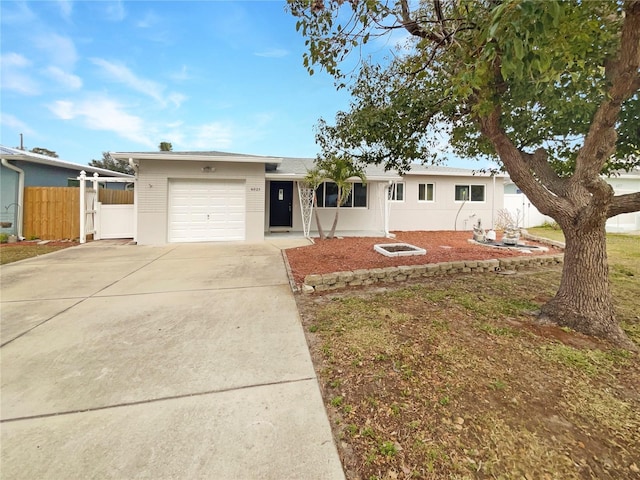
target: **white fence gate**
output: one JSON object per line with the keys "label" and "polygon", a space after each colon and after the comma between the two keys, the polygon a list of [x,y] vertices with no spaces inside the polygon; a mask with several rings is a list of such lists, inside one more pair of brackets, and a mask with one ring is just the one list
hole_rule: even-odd
{"label": "white fence gate", "polygon": [[130,238],[134,238],[134,209],[135,205],[131,204],[117,204],[107,205],[97,202],[97,220],[95,239],[107,239]]}
{"label": "white fence gate", "polygon": [[538,210],[523,193],[515,194],[504,194],[504,209],[508,210],[513,217],[514,218],[518,218],[520,226],[524,228],[534,227],[543,225],[546,222],[552,223],[555,221],[550,217],[546,216],[539,212]]}
{"label": "white fence gate", "polygon": [[[136,239],[136,220],[135,199],[133,204],[114,204],[104,205],[98,201],[99,183],[117,182],[122,183],[132,183],[133,179],[117,177],[100,177],[95,172],[92,178],[87,178],[86,173],[82,170],[78,179],[80,183],[80,242],[85,244],[87,235],[93,234],[95,240],[106,239],[131,238]],[[93,189],[86,189],[86,180],[92,181]]]}

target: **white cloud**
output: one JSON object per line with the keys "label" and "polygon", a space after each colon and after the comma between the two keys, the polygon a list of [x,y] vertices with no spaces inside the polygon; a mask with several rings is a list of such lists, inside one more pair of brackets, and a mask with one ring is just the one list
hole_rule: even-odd
{"label": "white cloud", "polygon": [[115,0],[117,1],[106,2],[105,12],[107,20],[118,22],[122,21],[126,16],[126,12],[123,4],[121,0]]}
{"label": "white cloud", "polygon": [[12,25],[17,25],[26,26],[36,19],[36,16],[30,8],[27,2],[13,2],[9,5],[8,2],[3,2],[1,19],[3,24],[4,23]]}
{"label": "white cloud", "polygon": [[35,135],[34,129],[32,129],[25,123],[13,115],[4,112],[0,112],[0,124],[7,128],[18,130],[22,133],[26,135]]}
{"label": "white cloud", "polygon": [[47,63],[56,65],[69,71],[75,64],[78,58],[75,46],[73,42],[70,38],[56,34],[51,34],[47,35],[41,34],[35,38],[35,45],[41,50],[47,53],[48,57]]}
{"label": "white cloud", "polygon": [[183,64],[180,70],[180,71],[172,73],[169,77],[175,81],[185,81],[191,79],[191,75],[188,72],[187,66]]}
{"label": "white cloud", "polygon": [[41,93],[40,85],[33,79],[33,76],[26,70],[31,67],[31,63],[25,56],[12,52],[0,55],[0,68],[2,71],[2,75],[0,75],[0,89],[7,91],[13,91],[23,95],[33,96]]}
{"label": "white cloud", "polygon": [[75,90],[81,88],[83,84],[82,79],[78,76],[68,72],[66,72],[60,68],[55,66],[50,66],[45,70],[46,74],[57,82],[61,85],[67,88]]}
{"label": "white cloud", "polygon": [[166,99],[176,107],[180,107],[180,106],[188,97],[180,93],[170,93]]}
{"label": "white cloud", "polygon": [[146,13],[144,17],[140,19],[135,23],[138,28],[151,28],[159,23],[160,17],[152,11]]}
{"label": "white cloud", "polygon": [[230,127],[220,122],[213,122],[195,128],[193,139],[190,143],[194,148],[201,149],[222,149],[229,148],[232,144],[233,135]]}
{"label": "white cloud", "polygon": [[73,4],[72,0],[57,0],[58,8],[59,6],[61,16],[66,20],[70,19],[72,12],[73,8]]}
{"label": "white cloud", "polygon": [[254,55],[256,56],[270,58],[281,58],[289,55],[289,51],[284,49],[280,49],[274,48],[275,49],[270,49],[259,52],[255,52]]}
{"label": "white cloud", "polygon": [[110,131],[120,136],[151,148],[155,148],[156,144],[146,134],[143,121],[140,117],[131,115],[125,111],[123,106],[111,99],[99,96],[92,96],[79,101],[61,100],[55,102],[49,106],[50,111],[59,118],[63,120],[80,120],[88,129]]}
{"label": "white cloud", "polygon": [[136,75],[126,66],[98,58],[92,58],[91,61],[96,65],[102,68],[112,80],[124,84],[133,90],[146,95],[156,100],[164,107],[169,102],[178,108],[187,97],[177,92],[171,92],[165,97],[164,93],[165,87],[155,81],[142,78]]}
{"label": "white cloud", "polygon": [[0,64],[3,70],[9,67],[26,67],[31,65],[31,62],[27,58],[20,54],[12,52],[0,55]]}
{"label": "white cloud", "polygon": [[91,61],[96,65],[100,67],[115,81],[123,84],[134,90],[147,95],[161,102],[164,102],[162,95],[164,87],[154,81],[141,78],[134,74],[130,69],[123,65],[114,63],[100,58],[92,58]]}
{"label": "white cloud", "polygon": [[270,112],[261,112],[253,115],[254,122],[259,125],[264,125],[269,124],[274,120],[276,116],[274,113]]}

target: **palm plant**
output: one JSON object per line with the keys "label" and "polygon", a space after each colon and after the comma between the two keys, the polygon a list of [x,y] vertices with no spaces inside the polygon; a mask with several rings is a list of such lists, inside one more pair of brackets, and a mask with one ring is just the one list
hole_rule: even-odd
{"label": "palm plant", "polygon": [[316,191],[319,186],[323,183],[326,177],[325,178],[324,172],[317,166],[312,169],[307,171],[304,182],[309,188],[313,189],[313,206],[316,223],[319,236],[320,239],[324,239],[325,235],[319,219],[317,207],[317,198]]}
{"label": "palm plant", "polygon": [[353,163],[353,161],[345,157],[340,156],[338,157],[332,157],[318,161],[316,164],[318,169],[323,172],[326,178],[334,182],[337,188],[337,195],[335,217],[330,231],[326,238],[333,238],[335,233],[339,217],[340,207],[347,199],[353,187],[352,178],[357,177],[365,184],[366,178],[363,169]]}

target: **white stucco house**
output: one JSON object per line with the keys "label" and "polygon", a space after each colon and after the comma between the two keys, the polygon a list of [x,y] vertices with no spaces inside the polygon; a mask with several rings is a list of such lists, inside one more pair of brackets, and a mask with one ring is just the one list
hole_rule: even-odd
{"label": "white stucco house", "polygon": [[[303,233],[303,207],[299,197],[306,172],[313,167],[314,159],[272,157],[219,152],[112,152],[112,158],[129,161],[136,169],[135,220],[135,240],[140,244],[159,244],[179,242],[236,241],[261,241],[271,233],[285,231]],[[384,235],[390,231],[407,230],[470,230],[480,218],[485,228],[491,227],[496,212],[503,208],[504,179],[463,169],[415,165],[412,171],[401,177],[394,172],[385,172],[382,167],[371,166],[366,169],[366,185],[355,179],[352,194],[341,208],[338,230],[342,232]],[[318,212],[325,228],[330,227],[335,211],[335,184],[326,181],[318,190]],[[316,225],[311,222],[311,236]]]}

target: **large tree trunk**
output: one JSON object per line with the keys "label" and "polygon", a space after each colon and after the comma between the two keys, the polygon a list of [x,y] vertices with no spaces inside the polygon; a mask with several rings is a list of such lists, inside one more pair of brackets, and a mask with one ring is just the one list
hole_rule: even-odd
{"label": "large tree trunk", "polygon": [[566,243],[564,264],[559,289],[554,298],[541,308],[541,318],[562,326],[567,326],[579,332],[611,340],[622,346],[637,349],[616,322],[608,274],[608,265],[606,247],[606,233],[604,220],[596,224],[591,223],[580,229],[567,225],[564,229]]}

